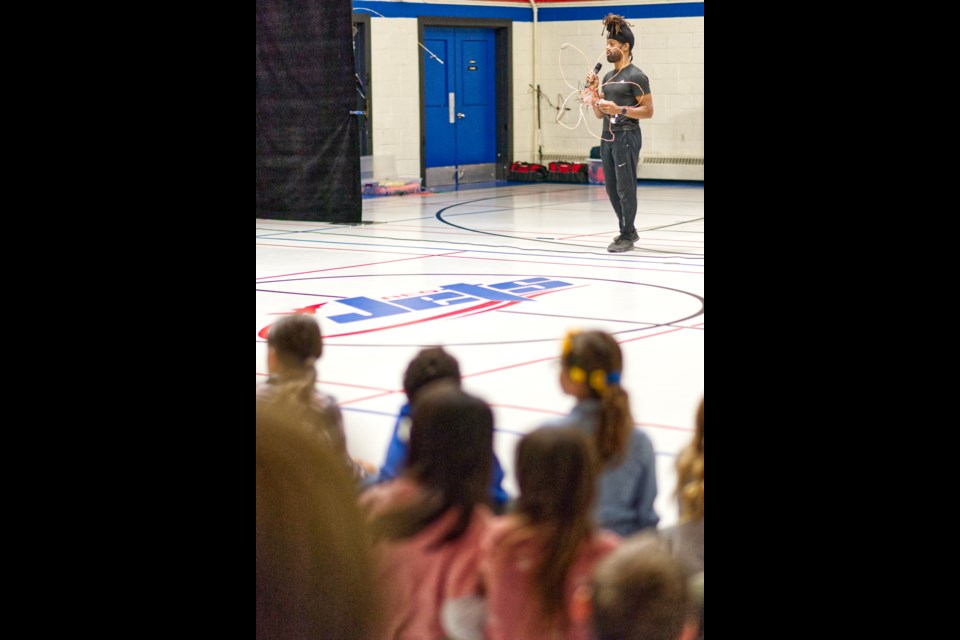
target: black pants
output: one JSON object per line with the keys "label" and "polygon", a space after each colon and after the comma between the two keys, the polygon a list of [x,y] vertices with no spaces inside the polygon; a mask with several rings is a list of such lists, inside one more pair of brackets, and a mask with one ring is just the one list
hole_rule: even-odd
{"label": "black pants", "polygon": [[[635,220],[637,209],[637,168],[642,141],[641,131],[637,130],[616,131],[612,142],[601,140],[600,155],[603,168],[606,191],[619,221],[620,235],[629,235],[635,231]],[[609,131],[604,131],[605,136],[610,136]]]}

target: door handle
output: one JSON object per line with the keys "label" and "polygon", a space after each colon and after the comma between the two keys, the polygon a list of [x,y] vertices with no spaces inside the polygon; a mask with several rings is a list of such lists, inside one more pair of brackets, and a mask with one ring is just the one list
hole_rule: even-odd
{"label": "door handle", "polygon": [[462,119],[465,118],[465,114],[457,112],[456,116],[458,119]]}

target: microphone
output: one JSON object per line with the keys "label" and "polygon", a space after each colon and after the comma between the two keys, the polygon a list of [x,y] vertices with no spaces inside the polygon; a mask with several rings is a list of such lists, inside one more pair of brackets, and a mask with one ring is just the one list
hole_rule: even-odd
{"label": "microphone", "polygon": [[[597,77],[597,89],[593,92],[597,95],[600,85],[599,72],[602,66],[602,65],[599,61],[595,66],[593,70],[593,74]],[[595,100],[600,96],[595,95]],[[596,105],[591,105],[594,106],[596,109]]]}
{"label": "microphone", "polygon": [[[596,102],[598,98],[598,89],[593,87],[592,85],[586,86],[580,91],[582,104],[596,108]],[[599,78],[597,75],[600,70],[602,65],[598,62],[594,68],[593,73],[597,78],[597,87],[599,87]]]}

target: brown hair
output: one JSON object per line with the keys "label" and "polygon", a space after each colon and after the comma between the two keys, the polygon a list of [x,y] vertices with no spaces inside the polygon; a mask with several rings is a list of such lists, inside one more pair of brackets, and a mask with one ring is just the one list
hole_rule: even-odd
{"label": "brown hair", "polygon": [[385,513],[375,518],[372,524],[375,534],[390,539],[400,539],[415,535],[452,508],[459,513],[455,524],[437,544],[441,545],[459,538],[469,526],[475,505],[487,503],[489,496],[488,487],[493,455],[493,413],[486,402],[465,392],[453,380],[440,380],[427,385],[418,392],[412,406],[408,462],[404,475],[416,480],[425,490],[424,498],[407,507]]}
{"label": "brown hair", "polygon": [[329,442],[345,461],[351,464],[346,444],[342,415],[338,407],[328,398],[318,396],[315,391],[317,378],[316,363],[323,351],[323,341],[319,324],[313,316],[300,314],[283,316],[270,327],[267,342],[279,361],[279,370],[272,373],[270,381],[273,393],[263,398],[272,403],[283,407],[300,421],[313,427],[318,436]]}
{"label": "brown hair", "polygon": [[592,396],[601,400],[601,413],[594,443],[599,462],[604,465],[612,461],[619,462],[625,454],[633,424],[628,395],[620,383],[623,365],[621,349],[613,337],[602,331],[570,332],[565,340],[561,364],[572,380],[586,383]]}
{"label": "brown hair", "polygon": [[441,347],[425,347],[410,361],[405,371],[403,381],[404,391],[410,403],[421,388],[431,382],[442,379],[450,379],[459,384],[461,380],[461,374],[458,362],[455,357]]}
{"label": "brown hair", "polygon": [[269,328],[267,343],[275,352],[283,371],[277,375],[277,400],[296,399],[305,405],[310,403],[316,378],[315,364],[322,354],[323,342],[319,324],[313,316],[298,314],[283,316]]}
{"label": "brown hair", "polygon": [[680,560],[672,556],[664,541],[653,533],[642,533],[629,538],[619,547],[600,561],[595,570],[593,580],[593,624],[597,640],[676,640],[691,617],[693,610],[685,567]]}
{"label": "brown hair", "polygon": [[546,617],[558,619],[565,609],[565,588],[567,574],[582,543],[589,538],[594,527],[591,515],[596,490],[595,473],[589,443],[582,433],[570,428],[543,427],[525,435],[518,445],[516,456],[516,471],[520,494],[515,507],[516,514],[523,522],[544,535],[543,555],[533,573],[534,588]]}
{"label": "brown hair", "polygon": [[603,22],[604,28],[607,33],[609,39],[613,39],[619,42],[630,45],[630,56],[633,57],[633,52],[635,45],[635,37],[631,29],[632,24],[626,21],[624,17],[610,13],[604,18]]}

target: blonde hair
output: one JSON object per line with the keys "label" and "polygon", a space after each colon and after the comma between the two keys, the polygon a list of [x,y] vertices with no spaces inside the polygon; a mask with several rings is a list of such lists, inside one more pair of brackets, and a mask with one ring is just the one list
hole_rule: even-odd
{"label": "blonde hair", "polygon": [[354,497],[354,483],[329,449],[319,441],[282,407],[258,404],[256,411],[256,640],[282,640],[301,637],[334,637],[346,640],[363,640],[379,636],[382,604],[371,541]]}
{"label": "blonde hair", "polygon": [[704,515],[704,398],[701,399],[696,416],[696,428],[694,437],[688,445],[679,455],[676,462],[677,476],[677,487],[675,493],[679,500],[681,521],[698,521],[703,519]]}

